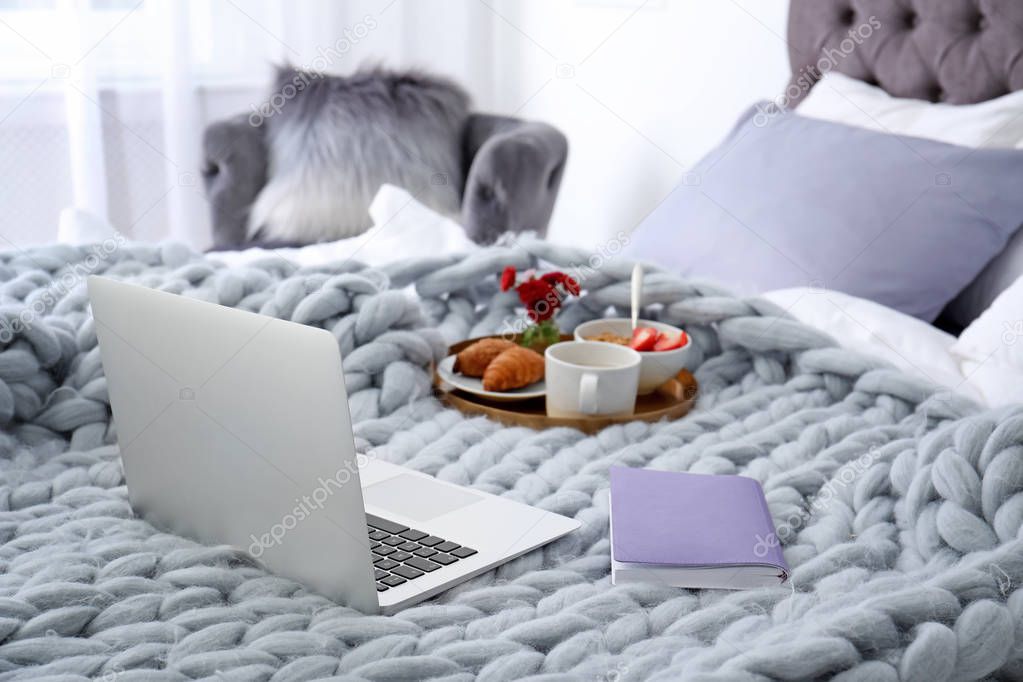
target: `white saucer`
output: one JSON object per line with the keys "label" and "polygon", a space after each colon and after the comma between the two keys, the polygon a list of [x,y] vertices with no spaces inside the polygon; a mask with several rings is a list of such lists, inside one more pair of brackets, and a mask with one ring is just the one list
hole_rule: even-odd
{"label": "white saucer", "polygon": [[483,390],[481,378],[470,377],[454,372],[453,367],[456,355],[448,355],[437,365],[437,373],[443,382],[463,391],[492,400],[502,402],[519,401],[546,396],[546,383],[542,380],[518,389],[499,392]]}

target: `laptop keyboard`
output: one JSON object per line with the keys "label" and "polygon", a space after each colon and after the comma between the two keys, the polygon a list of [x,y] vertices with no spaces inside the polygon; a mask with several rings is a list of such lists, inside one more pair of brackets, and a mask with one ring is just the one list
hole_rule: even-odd
{"label": "laptop keyboard", "polygon": [[383,592],[463,559],[475,555],[476,550],[370,514],[366,514],[368,535],[371,542],[377,592]]}

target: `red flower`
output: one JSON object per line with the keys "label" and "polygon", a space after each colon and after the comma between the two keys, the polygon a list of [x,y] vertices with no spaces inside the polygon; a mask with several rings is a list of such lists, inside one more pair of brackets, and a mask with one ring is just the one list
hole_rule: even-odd
{"label": "red flower", "polygon": [[536,323],[542,322],[551,318],[555,313],[560,305],[555,294],[552,300],[544,299],[536,302],[528,309],[527,314],[532,321]]}
{"label": "red flower", "polygon": [[510,289],[514,286],[516,277],[516,271],[514,267],[509,265],[502,272],[500,280],[500,288],[502,292],[508,291]]}
{"label": "red flower", "polygon": [[520,299],[527,309],[527,313],[532,321],[540,322],[551,318],[560,306],[560,298],[551,283],[543,279],[530,279],[518,285],[517,290]]}
{"label": "red flower", "polygon": [[541,278],[555,286],[560,285],[564,287],[568,294],[578,296],[580,292],[579,284],[571,277],[561,272],[556,271],[545,274]]}
{"label": "red flower", "polygon": [[551,318],[561,306],[563,299],[566,295],[580,295],[580,285],[571,277],[557,271],[548,273],[537,278],[532,270],[525,272],[525,280],[516,285],[517,272],[513,266],[506,266],[502,272],[500,278],[500,289],[506,292],[514,287],[521,301],[526,307],[529,318],[535,323],[543,322]]}
{"label": "red flower", "polygon": [[519,284],[516,289],[520,299],[527,307],[530,306],[537,301],[545,299],[552,290],[551,284],[541,279],[530,279]]}

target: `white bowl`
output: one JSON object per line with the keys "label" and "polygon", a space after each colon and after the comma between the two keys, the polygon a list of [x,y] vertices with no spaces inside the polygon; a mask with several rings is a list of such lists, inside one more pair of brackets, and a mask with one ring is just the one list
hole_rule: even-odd
{"label": "white bowl", "polygon": [[[691,352],[692,340],[687,337],[687,341],[682,347],[673,350],[640,352],[641,362],[638,394],[643,395],[651,393],[660,386],[677,375],[685,366]],[[574,331],[574,339],[582,341],[588,340],[607,331],[619,336],[631,337],[632,333],[631,319],[621,318],[607,318],[594,320],[580,324]],[[640,319],[638,325],[645,327],[651,327],[661,332],[680,333],[680,328],[664,323]]]}

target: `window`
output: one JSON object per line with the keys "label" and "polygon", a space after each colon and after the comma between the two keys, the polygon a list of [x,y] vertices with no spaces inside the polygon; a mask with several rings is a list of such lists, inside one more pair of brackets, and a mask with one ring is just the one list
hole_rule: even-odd
{"label": "window", "polygon": [[249,82],[265,80],[268,62],[276,51],[271,39],[260,25],[274,24],[276,3],[255,0],[5,0],[0,0],[0,87],[9,90],[46,81],[44,87],[60,87],[59,78],[87,60],[101,87],[157,83],[161,77],[166,41],[171,40],[174,32],[167,30],[168,12],[162,2],[185,3],[187,15],[187,48],[191,57],[190,67],[197,82]]}

